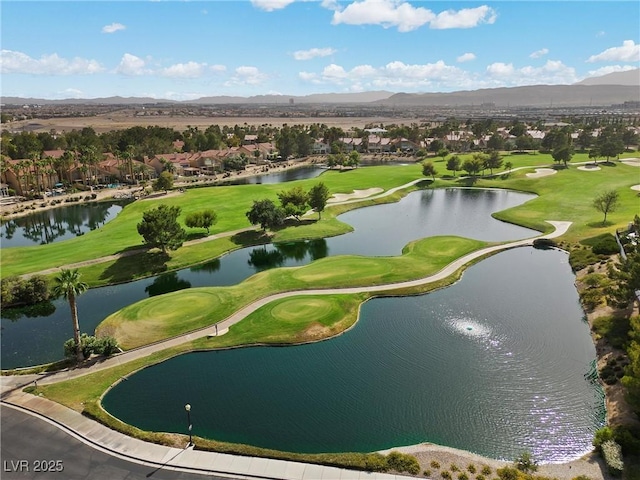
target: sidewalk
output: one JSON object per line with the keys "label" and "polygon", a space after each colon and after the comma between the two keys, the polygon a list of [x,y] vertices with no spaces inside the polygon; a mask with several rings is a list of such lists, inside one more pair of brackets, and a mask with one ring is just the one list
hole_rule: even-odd
{"label": "sidewalk", "polygon": [[44,398],[24,393],[21,388],[14,389],[3,396],[7,386],[3,383],[2,408],[14,408],[43,417],[80,441],[110,455],[161,469],[207,474],[224,475],[236,478],[299,480],[395,480],[414,478],[396,475],[352,470],[326,466],[289,461],[200,451],[189,448],[181,449],[154,444],[131,438],[108,428],[68,408]]}

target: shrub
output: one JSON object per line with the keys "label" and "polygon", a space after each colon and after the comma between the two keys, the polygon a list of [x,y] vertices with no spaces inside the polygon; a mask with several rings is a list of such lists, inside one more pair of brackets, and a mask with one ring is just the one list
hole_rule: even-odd
{"label": "shrub", "polygon": [[613,235],[607,233],[607,236],[602,238],[596,243],[592,247],[593,253],[597,254],[606,255],[610,255],[615,254],[619,252],[619,247]]}
{"label": "shrub", "polygon": [[585,475],[580,475],[578,476],[573,478],[572,480],[592,480],[591,478]]}
{"label": "shrub", "polygon": [[482,474],[486,476],[491,475],[492,471],[492,469],[488,466],[486,465],[482,467],[481,472]]}
{"label": "shrub", "polygon": [[624,466],[622,457],[621,448],[614,440],[610,439],[603,442],[600,448],[604,459],[610,473],[615,476],[621,476]]}
{"label": "shrub", "polygon": [[385,472],[388,470],[387,459],[381,454],[377,453],[373,453],[365,456],[365,463],[364,468],[368,471],[381,472]]}
{"label": "shrub", "polygon": [[539,249],[546,249],[553,248],[557,247],[557,243],[552,239],[544,238],[538,238],[533,241],[533,247]]}
{"label": "shrub", "polygon": [[2,307],[7,307],[23,305],[32,305],[46,301],[50,298],[48,283],[46,277],[39,275],[35,275],[26,280],[18,277],[7,277],[0,282],[0,287],[2,299]]}
{"label": "shrub", "polygon": [[520,471],[513,467],[504,467],[497,470],[496,472],[500,480],[518,480],[520,476]]}
{"label": "shrub", "polygon": [[521,471],[527,473],[533,472],[537,471],[538,467],[537,462],[533,460],[531,453],[527,451],[525,451],[517,458],[514,463],[516,468]]}
{"label": "shrub", "polygon": [[440,465],[438,461],[434,460],[433,459],[430,463],[430,466],[435,469],[440,469]]}
{"label": "shrub", "polygon": [[426,477],[430,477],[432,475],[432,471],[428,469],[427,469],[423,471],[423,475]]}
{"label": "shrub", "polygon": [[463,472],[458,475],[458,480],[469,480],[469,477],[467,473],[465,472]]}
{"label": "shrub", "polygon": [[485,480],[486,477],[484,475],[480,474],[479,474],[477,475],[476,476],[476,480]]}
{"label": "shrub", "polygon": [[455,472],[459,471],[459,467],[455,464],[452,463],[450,466],[450,470],[453,472]]}
{"label": "shrub", "polygon": [[472,474],[475,474],[477,470],[474,464],[469,464],[467,468],[468,472]]}
{"label": "shrub", "polygon": [[450,472],[446,470],[445,470],[441,472],[441,477],[446,480],[451,480],[452,477],[451,476]]}
{"label": "shrub", "polygon": [[387,464],[389,469],[394,470],[398,472],[406,472],[413,475],[417,475],[420,471],[420,466],[416,458],[411,455],[401,453],[396,451],[392,451],[387,457]]}
{"label": "shrub", "polygon": [[587,310],[592,310],[596,308],[602,302],[603,296],[602,298],[602,294],[599,290],[593,289],[582,291],[579,295],[581,302]]}
{"label": "shrub", "polygon": [[[119,348],[116,339],[112,337],[103,337],[97,338],[84,333],[82,333],[80,337],[80,344],[84,357],[87,358],[91,355],[94,354],[109,356],[116,352]],[[64,353],[66,357],[74,357],[76,354],[76,344],[74,338],[71,338],[64,343]]]}

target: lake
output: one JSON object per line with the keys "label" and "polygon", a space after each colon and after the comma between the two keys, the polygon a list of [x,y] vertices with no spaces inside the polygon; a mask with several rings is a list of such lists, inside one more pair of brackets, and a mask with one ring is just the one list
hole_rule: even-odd
{"label": "lake", "polygon": [[182,355],[135,373],[106,393],[102,405],[113,415],[144,430],[186,433],[184,405],[190,403],[194,435],[286,451],[315,452],[371,451],[430,441],[491,457],[512,460],[527,449],[537,461],[560,461],[577,458],[591,450],[594,431],[603,425],[605,412],[601,387],[588,378],[596,353],[578,298],[567,254],[556,250],[541,251],[529,247],[505,251],[467,269],[460,283],[423,296],[373,299],[363,305],[357,325],[343,335],[319,343],[287,347],[254,347]]}
{"label": "lake", "polygon": [[[437,189],[412,192],[398,202],[356,209],[337,217],[355,228],[353,232],[335,237],[308,242],[300,242],[244,248],[199,266],[129,283],[92,289],[77,298],[81,331],[92,333],[100,322],[111,313],[148,296],[190,287],[231,285],[236,284],[255,273],[269,268],[304,265],[316,259],[331,255],[352,254],[377,256],[400,255],[403,247],[410,241],[434,235],[457,235],[489,241],[513,240],[535,236],[537,232],[491,218],[492,213],[519,205],[535,197],[535,195],[503,190],[461,189]],[[28,366],[55,361],[62,358],[64,342],[72,336],[72,331],[68,304],[63,298],[33,309],[23,311],[11,309],[2,311],[1,362],[4,369]]]}

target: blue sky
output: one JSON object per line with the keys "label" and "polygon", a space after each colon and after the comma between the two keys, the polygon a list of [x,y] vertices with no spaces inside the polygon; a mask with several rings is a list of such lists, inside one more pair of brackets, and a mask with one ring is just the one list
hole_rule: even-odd
{"label": "blue sky", "polygon": [[1,44],[0,66],[2,95],[53,99],[119,96],[146,96],[161,99],[187,100],[205,96],[230,95],[247,96],[265,94],[302,95],[316,93],[386,90],[394,92],[441,92],[538,84],[570,84],[588,77],[639,67],[640,61],[640,1],[504,1],[465,2],[394,0],[353,0],[123,1],[60,1],[0,0]]}

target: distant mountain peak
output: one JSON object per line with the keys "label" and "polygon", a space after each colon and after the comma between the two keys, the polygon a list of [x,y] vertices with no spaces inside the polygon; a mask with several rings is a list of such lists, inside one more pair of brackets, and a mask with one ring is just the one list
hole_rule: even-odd
{"label": "distant mountain peak", "polygon": [[587,78],[573,85],[586,85],[590,86],[599,85],[611,85],[640,86],[640,69],[634,69],[621,72],[616,72],[596,77]]}

